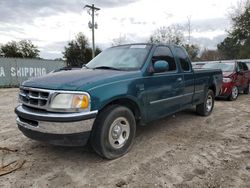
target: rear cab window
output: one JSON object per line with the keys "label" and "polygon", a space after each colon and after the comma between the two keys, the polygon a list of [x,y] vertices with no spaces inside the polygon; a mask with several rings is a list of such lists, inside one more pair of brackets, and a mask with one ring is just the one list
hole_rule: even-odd
{"label": "rear cab window", "polygon": [[248,71],[249,70],[248,67],[245,62],[240,62],[242,63],[243,71]]}
{"label": "rear cab window", "polygon": [[243,71],[243,66],[241,62],[237,62],[237,71]]}
{"label": "rear cab window", "polygon": [[245,62],[248,68],[249,71],[250,69],[250,61],[248,62],[249,61]]}
{"label": "rear cab window", "polygon": [[185,72],[187,72],[191,71],[191,67],[190,65],[191,63],[187,53],[181,48],[180,47],[176,47],[176,55],[179,60],[181,67],[181,69]]}

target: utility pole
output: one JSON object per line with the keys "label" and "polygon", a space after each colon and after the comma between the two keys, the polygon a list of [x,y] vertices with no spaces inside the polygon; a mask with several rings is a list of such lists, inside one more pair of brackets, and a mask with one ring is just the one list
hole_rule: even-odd
{"label": "utility pole", "polygon": [[187,17],[188,21],[188,42],[190,46],[191,43],[191,15],[190,15]]}
{"label": "utility pole", "polygon": [[88,25],[91,30],[92,28],[92,58],[96,57],[95,56],[95,39],[94,30],[98,28],[97,22],[96,24],[95,21],[95,12],[99,11],[101,9],[96,7],[95,8],[94,4],[90,5],[85,5],[84,8],[89,8],[88,14],[89,13],[91,15],[92,19],[93,20],[89,22]]}

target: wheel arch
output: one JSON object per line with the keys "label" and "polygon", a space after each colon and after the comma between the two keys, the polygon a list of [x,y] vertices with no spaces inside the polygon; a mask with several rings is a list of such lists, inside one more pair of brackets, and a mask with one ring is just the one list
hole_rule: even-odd
{"label": "wheel arch", "polygon": [[207,88],[213,91],[215,96],[218,94],[215,92],[217,92],[215,84],[212,84]]}
{"label": "wheel arch", "polygon": [[143,115],[142,111],[139,106],[139,105],[135,100],[130,97],[118,97],[120,98],[111,99],[113,100],[109,101],[102,106],[99,111],[100,114],[105,108],[109,107],[107,106],[117,105],[124,106],[130,109],[134,115],[135,117],[135,119],[137,123],[141,121]]}

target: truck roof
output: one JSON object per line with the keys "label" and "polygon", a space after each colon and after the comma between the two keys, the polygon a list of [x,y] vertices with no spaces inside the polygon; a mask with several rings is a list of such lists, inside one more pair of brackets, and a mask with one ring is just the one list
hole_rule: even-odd
{"label": "truck roof", "polygon": [[115,46],[112,47],[116,47],[120,46],[135,45],[144,45],[159,46],[163,46],[161,45],[172,47],[178,47],[176,46],[181,47],[183,47],[172,43],[129,43],[127,44],[123,44]]}

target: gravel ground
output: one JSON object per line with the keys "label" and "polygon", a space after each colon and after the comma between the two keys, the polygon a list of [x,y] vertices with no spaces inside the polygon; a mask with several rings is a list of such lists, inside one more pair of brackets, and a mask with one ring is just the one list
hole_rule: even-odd
{"label": "gravel ground", "polygon": [[34,141],[23,136],[16,126],[15,121],[14,107],[17,105],[17,89],[0,89],[0,147],[5,147],[18,150],[14,152],[0,150],[0,158],[2,165],[15,160],[26,160],[25,164],[18,170],[6,175],[0,177],[0,187],[119,187],[188,187],[192,188],[199,187],[243,187],[250,187],[250,95],[240,95],[237,101],[231,102],[220,100],[216,102],[214,111],[210,117],[202,117],[198,116],[194,113],[194,109],[187,110],[161,120],[157,121],[146,127],[138,127],[134,146],[128,154],[118,159],[110,161],[102,159],[88,147],[77,148],[57,147]]}

